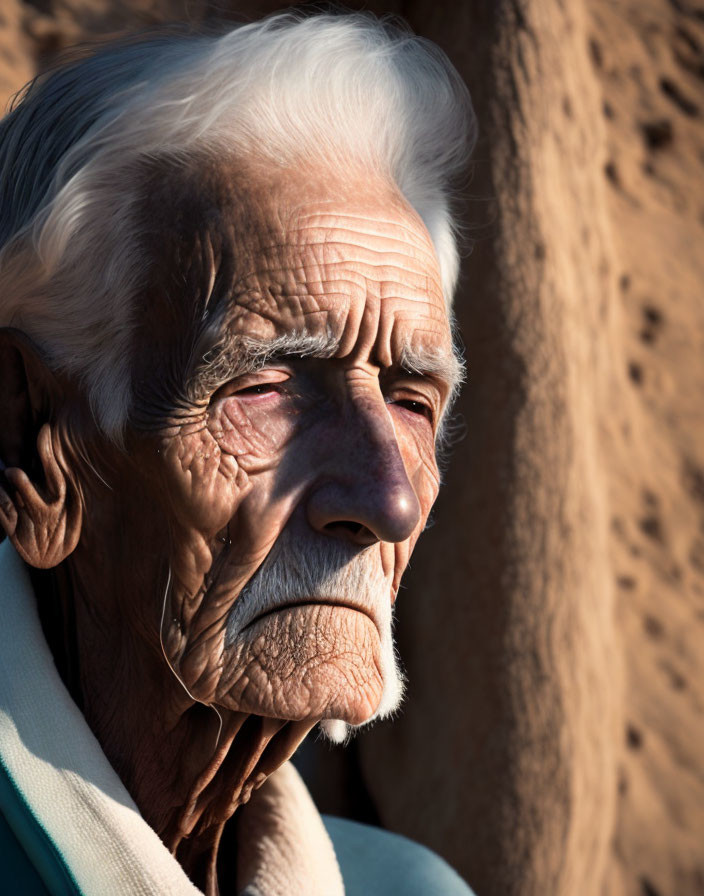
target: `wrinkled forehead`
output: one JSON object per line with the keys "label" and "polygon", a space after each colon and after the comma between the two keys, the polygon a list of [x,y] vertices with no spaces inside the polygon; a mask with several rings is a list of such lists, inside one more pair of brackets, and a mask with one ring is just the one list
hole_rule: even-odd
{"label": "wrinkled forehead", "polygon": [[354,244],[354,232],[371,243],[378,236],[377,249],[426,277],[426,289],[441,293],[440,273],[434,246],[419,215],[388,180],[373,172],[332,173],[324,168],[273,169],[251,160],[226,161],[203,157],[184,166],[158,163],[148,177],[144,198],[143,218],[152,256],[170,265],[178,260],[180,268],[210,268],[231,259],[233,273],[242,278],[278,252],[288,248],[291,252],[324,242],[329,246],[338,243],[343,250],[346,233]]}
{"label": "wrinkled forehead", "polygon": [[346,338],[360,338],[346,322],[356,314],[371,314],[378,335],[382,317],[391,317],[399,339],[425,338],[436,344],[449,343],[449,327],[436,252],[421,218],[392,185],[379,175],[359,172],[343,176],[324,170],[270,170],[251,162],[225,162],[205,158],[187,166],[156,169],[151,174],[145,198],[143,224],[149,255],[156,260],[144,310],[149,332],[165,325],[167,329],[217,325],[234,335],[252,333],[261,338],[274,338],[285,331],[336,332],[344,354]]}

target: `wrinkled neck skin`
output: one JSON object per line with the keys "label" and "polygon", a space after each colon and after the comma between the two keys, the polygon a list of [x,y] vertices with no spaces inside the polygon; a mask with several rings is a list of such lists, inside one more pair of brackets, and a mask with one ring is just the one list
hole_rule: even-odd
{"label": "wrinkled neck skin", "polygon": [[[144,816],[178,860],[193,882],[209,896],[218,893],[218,874],[232,879],[233,868],[217,868],[218,850],[226,823],[268,776],[291,755],[318,719],[288,721],[206,704],[208,695],[200,689],[202,703],[192,697],[175,670],[176,657],[167,658],[155,633],[161,631],[163,606],[195,604],[204,590],[204,581],[189,594],[185,584],[196,562],[216,573],[219,540],[209,547],[201,535],[171,531],[152,501],[145,502],[144,484],[136,475],[114,480],[108,463],[98,479],[93,462],[85,472],[83,501],[92,526],[86,527],[74,553],[58,569],[33,574],[39,589],[39,602],[51,600],[64,607],[64,636],[52,645],[60,668],[73,670],[66,681],[102,748]],[[223,626],[212,638],[225,637]]]}

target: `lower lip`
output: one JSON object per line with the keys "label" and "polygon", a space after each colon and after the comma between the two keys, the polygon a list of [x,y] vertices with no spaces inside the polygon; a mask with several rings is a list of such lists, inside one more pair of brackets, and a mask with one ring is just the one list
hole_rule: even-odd
{"label": "lower lip", "polygon": [[272,608],[261,613],[252,620],[244,625],[240,632],[243,632],[250,628],[258,622],[270,615],[287,610],[292,610],[305,607],[322,606],[335,607],[361,613],[366,616],[372,621],[370,615],[362,608],[334,601],[317,600],[315,601],[306,601],[283,605]]}

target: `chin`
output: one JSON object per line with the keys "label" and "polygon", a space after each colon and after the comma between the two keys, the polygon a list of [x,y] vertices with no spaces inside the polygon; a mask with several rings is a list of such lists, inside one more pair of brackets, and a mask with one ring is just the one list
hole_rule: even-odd
{"label": "chin", "polygon": [[396,666],[390,628],[380,636],[378,626],[366,613],[344,606],[321,603],[312,603],[280,609],[264,615],[235,636],[228,645],[227,672],[222,676],[217,702],[236,710],[280,719],[323,721],[326,733],[337,742],[346,738],[348,726],[359,726],[393,711],[401,701],[402,680]]}

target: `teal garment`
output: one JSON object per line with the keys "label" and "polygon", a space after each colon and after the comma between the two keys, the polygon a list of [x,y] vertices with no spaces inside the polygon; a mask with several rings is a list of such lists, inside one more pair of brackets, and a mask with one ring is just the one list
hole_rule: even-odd
{"label": "teal garment", "polygon": [[0,875],[7,893],[12,894],[16,893],[25,896],[50,896],[50,891],[46,889],[41,879],[24,850],[15,836],[4,815],[0,814]]}
{"label": "teal garment", "polygon": [[81,896],[80,891],[71,873],[53,842],[16,786],[4,763],[0,759],[0,880],[6,885],[12,881],[12,889],[4,892],[26,896]]}
{"label": "teal garment", "polygon": [[472,890],[446,862],[431,850],[397,834],[337,817],[323,816],[325,826],[332,840],[345,885],[346,896],[473,896]]}
{"label": "teal garment", "polygon": [[[430,850],[403,837],[381,829],[334,817],[323,816],[323,822],[332,840],[344,882],[346,896],[474,896],[469,887],[447,863]],[[5,893],[26,896],[80,896],[80,891],[52,842],[16,789],[6,770],[0,765],[0,878]]]}

